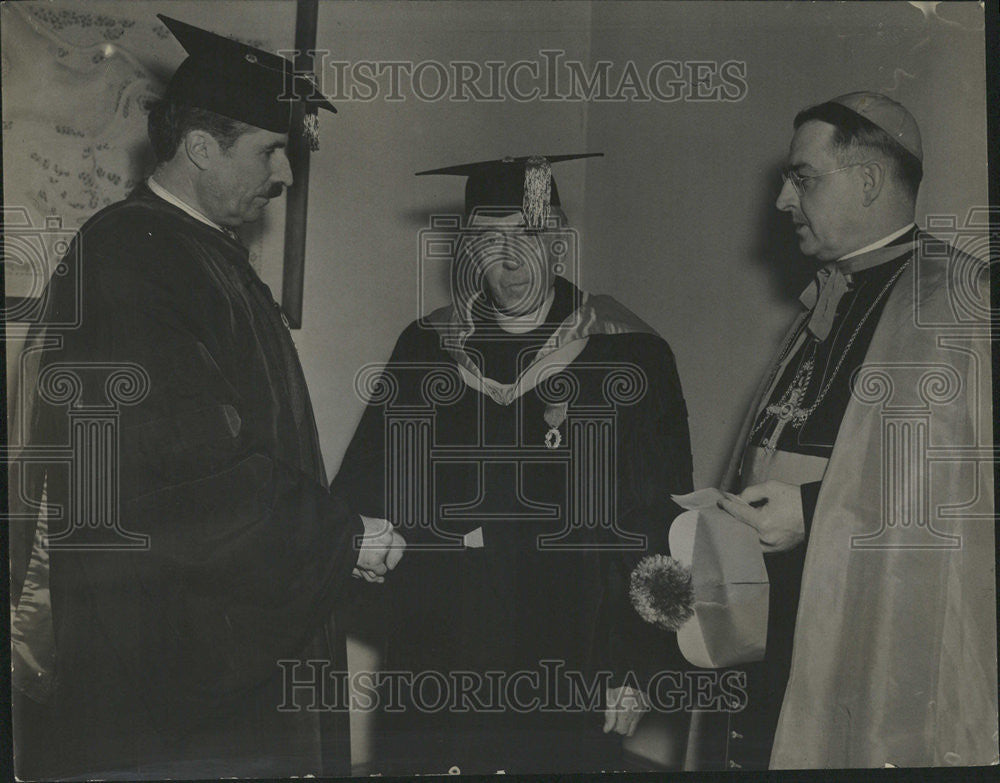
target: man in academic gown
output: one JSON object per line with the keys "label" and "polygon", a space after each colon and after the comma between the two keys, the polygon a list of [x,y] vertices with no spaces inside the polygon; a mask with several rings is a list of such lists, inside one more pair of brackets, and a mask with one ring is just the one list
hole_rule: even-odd
{"label": "man in academic gown", "polygon": [[385,667],[396,679],[383,681],[383,711],[377,726],[376,768],[387,773],[572,772],[622,768],[620,735],[632,734],[644,704],[641,692],[654,672],[683,666],[673,634],[645,624],[628,602],[629,573],[646,553],[667,552],[667,527],[678,511],[669,496],[691,489],[691,457],[685,405],[672,352],[657,332],[612,298],[588,294],[554,271],[572,274],[575,236],[566,225],[549,164],[577,156],[490,161],[423,173],[467,176],[465,226],[444,238],[458,247],[452,271],[452,303],[405,328],[384,370],[368,388],[372,395],[332,486],[360,513],[390,517],[401,508],[411,508],[407,559],[392,576]]}
{"label": "man in academic gown", "polygon": [[724,751],[727,767],[872,767],[991,763],[997,756],[995,615],[989,340],[985,300],[968,293],[972,308],[956,309],[956,282],[974,292],[985,265],[916,229],[913,220],[923,158],[918,124],[905,108],[881,94],[861,92],[838,97],[798,113],[777,207],[791,215],[802,252],[825,264],[802,297],[803,308],[757,394],[726,482],[744,502],[725,500],[719,505],[758,530],[771,584],[765,660],[748,666],[748,707],[728,718]]}
{"label": "man in academic gown", "polygon": [[[117,411],[116,428],[73,457],[72,470],[49,469],[31,474],[34,496],[48,501],[48,550],[41,527],[22,591],[38,598],[50,589],[55,667],[46,720],[15,754],[44,763],[18,774],[110,779],[349,774],[346,714],[306,712],[317,693],[288,694],[286,679],[309,677],[291,666],[306,659],[326,660],[331,671],[346,670],[343,632],[330,621],[332,607],[351,575],[379,582],[401,555],[402,539],[379,520],[363,520],[329,492],[311,407],[297,353],[279,306],[248,263],[248,252],[231,229],[255,219],[293,180],[285,153],[294,105],[285,92],[292,83],[310,112],[334,108],[285,59],[161,16],[188,53],[149,118],[150,138],[159,163],[151,177],[125,200],[99,212],[79,231],[64,262],[78,267],[53,278],[46,294],[46,323],[64,323],[66,313],[80,312],[79,325],[49,338],[41,355],[31,444],[62,447],[110,408]],[[116,469],[118,498],[93,496]],[[29,704],[14,721],[38,716]],[[30,745],[48,740],[43,753]]]}

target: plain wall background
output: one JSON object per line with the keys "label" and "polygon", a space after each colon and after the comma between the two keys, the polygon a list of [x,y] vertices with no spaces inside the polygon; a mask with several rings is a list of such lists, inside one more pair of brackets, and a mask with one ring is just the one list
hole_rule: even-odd
{"label": "plain wall background", "polygon": [[[794,114],[806,106],[848,91],[870,89],[884,91],[911,109],[923,133],[926,167],[917,220],[928,214],[955,214],[960,226],[970,206],[986,204],[984,12],[975,3],[939,4],[935,14],[910,3],[674,3],[642,2],[352,3],[323,1],[320,6],[317,46],[335,60],[539,61],[541,49],[562,49],[572,61],[612,60],[617,75],[629,60],[643,73],[657,60],[745,61],[748,92],[740,102],[470,102],[405,100],[337,101],[339,115],[322,115],[322,149],[312,156],[303,327],[295,336],[313,400],[328,470],[333,475],[362,410],[352,379],[361,365],[386,359],[401,329],[419,314],[417,237],[431,214],[461,210],[463,178],[412,176],[418,170],[509,155],[605,152],[602,159],[562,164],[555,171],[565,210],[581,238],[582,284],[592,291],[612,294],[665,335],[676,355],[690,414],[696,486],[716,484],[751,394],[797,304],[796,297],[813,268],[796,250],[788,219],[773,208]],[[138,18],[161,11],[223,33],[290,46],[295,7],[290,2],[91,2],[85,11]],[[678,762],[679,725],[649,720],[632,747],[663,762]],[[357,715],[353,743],[355,762],[370,760],[369,716]],[[378,665],[374,646],[355,640],[349,649],[353,668]],[[444,302],[444,287],[432,285],[426,290],[427,307]],[[171,57],[150,65],[167,73],[182,59],[178,46]],[[281,280],[272,270],[264,278],[273,285]],[[280,227],[280,206],[268,220]]]}
{"label": "plain wall background", "polygon": [[840,94],[864,89],[885,92],[912,111],[924,136],[925,176],[918,205],[918,224],[926,214],[957,214],[961,225],[969,206],[986,204],[985,69],[981,12],[969,5],[950,11],[974,29],[930,18],[909,3],[696,3],[598,3],[593,8],[592,57],[613,60],[737,60],[746,62],[748,91],[741,103],[591,103],[588,119],[588,147],[607,150],[609,157],[588,166],[587,188],[588,282],[593,289],[615,294],[661,331],[675,351],[690,413],[696,487],[718,482],[752,393],[798,305],[796,298],[816,267],[797,251],[789,217],[773,208],[796,111]]}

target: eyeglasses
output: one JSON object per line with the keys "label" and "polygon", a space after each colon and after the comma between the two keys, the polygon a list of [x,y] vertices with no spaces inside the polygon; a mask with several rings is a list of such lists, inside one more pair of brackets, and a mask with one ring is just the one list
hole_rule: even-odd
{"label": "eyeglasses", "polygon": [[860,165],[865,165],[870,161],[865,161],[847,165],[839,168],[814,174],[804,175],[800,174],[793,168],[789,166],[782,167],[781,176],[784,183],[790,182],[799,196],[803,195],[806,186],[809,181],[847,170]]}

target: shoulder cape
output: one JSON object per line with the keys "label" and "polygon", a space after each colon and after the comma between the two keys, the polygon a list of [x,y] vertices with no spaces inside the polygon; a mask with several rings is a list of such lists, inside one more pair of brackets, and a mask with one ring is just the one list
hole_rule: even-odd
{"label": "shoulder cape", "polygon": [[977,262],[963,255],[934,259],[921,252],[914,256],[891,293],[861,369],[822,483],[808,540],[790,674],[770,761],[771,768],[825,768],[991,764],[997,761],[996,619],[990,340],[980,301],[971,290],[963,292],[979,318],[962,311],[963,290],[948,278]]}

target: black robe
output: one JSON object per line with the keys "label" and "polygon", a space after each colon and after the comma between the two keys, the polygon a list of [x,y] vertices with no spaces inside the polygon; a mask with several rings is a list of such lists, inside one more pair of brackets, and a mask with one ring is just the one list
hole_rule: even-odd
{"label": "black robe", "polygon": [[[56,683],[46,731],[48,774],[207,777],[349,772],[346,715],[282,710],[283,659],[320,658],[344,669],[344,635],[329,622],[331,610],[357,559],[353,537],[364,532],[358,517],[328,492],[312,410],[294,345],[269,290],[249,267],[247,250],[235,239],[198,221],[140,186],[129,198],[98,213],[80,230],[65,260],[80,267],[51,279],[47,321],[54,324],[79,305],[80,326],[60,331],[62,346],[44,352],[38,378],[65,365],[83,380],[76,399],[38,404],[32,432],[33,445],[69,443],[71,409],[118,400],[119,526],[130,534],[149,536],[147,549],[53,549],[49,576],[56,651]],[[66,470],[47,468],[47,497],[51,509],[67,508],[72,480]],[[98,547],[120,541],[120,532],[104,526],[74,530],[62,543]],[[106,382],[114,366],[130,365],[138,391]],[[50,536],[76,526],[69,515],[49,523]],[[98,480],[92,454],[73,458]],[[94,512],[84,497],[80,522]],[[79,293],[68,282],[82,280]]]}
{"label": "black robe", "polygon": [[[332,486],[361,513],[383,516],[400,506],[385,478],[387,461],[395,463],[386,416],[432,417],[434,456],[416,457],[408,469],[411,478],[424,470],[433,493],[433,530],[396,519],[410,548],[386,585],[388,638],[383,669],[398,679],[383,680],[373,770],[392,774],[443,773],[455,766],[464,773],[584,771],[622,768],[620,736],[602,734],[605,687],[644,686],[655,671],[686,669],[674,636],[644,622],[628,602],[628,577],[636,562],[648,553],[667,552],[668,525],[679,511],[668,496],[691,489],[691,457],[685,405],[671,350],[661,338],[651,333],[591,334],[584,350],[551,383],[579,384],[566,421],[558,423],[560,445],[548,451],[543,443],[551,426],[539,386],[505,406],[457,379],[455,361],[442,349],[440,332],[416,322],[402,332],[385,371],[395,397],[367,407]],[[611,411],[619,529],[646,536],[642,549],[545,549],[538,537],[568,529],[568,475],[585,467],[566,461],[574,436],[568,421],[582,411],[596,420]],[[483,322],[465,347],[490,377],[509,384],[573,306],[580,292],[559,277],[548,321],[526,335],[502,335],[501,345],[482,338]],[[605,380],[623,364],[639,370],[647,385],[636,402],[609,405]],[[599,525],[574,531],[568,540],[583,547],[621,543],[623,535]],[[440,549],[444,533],[466,534],[481,527],[484,547]],[[437,393],[428,382],[437,367],[451,372],[455,386],[439,378]],[[446,686],[449,698],[435,694]]]}

